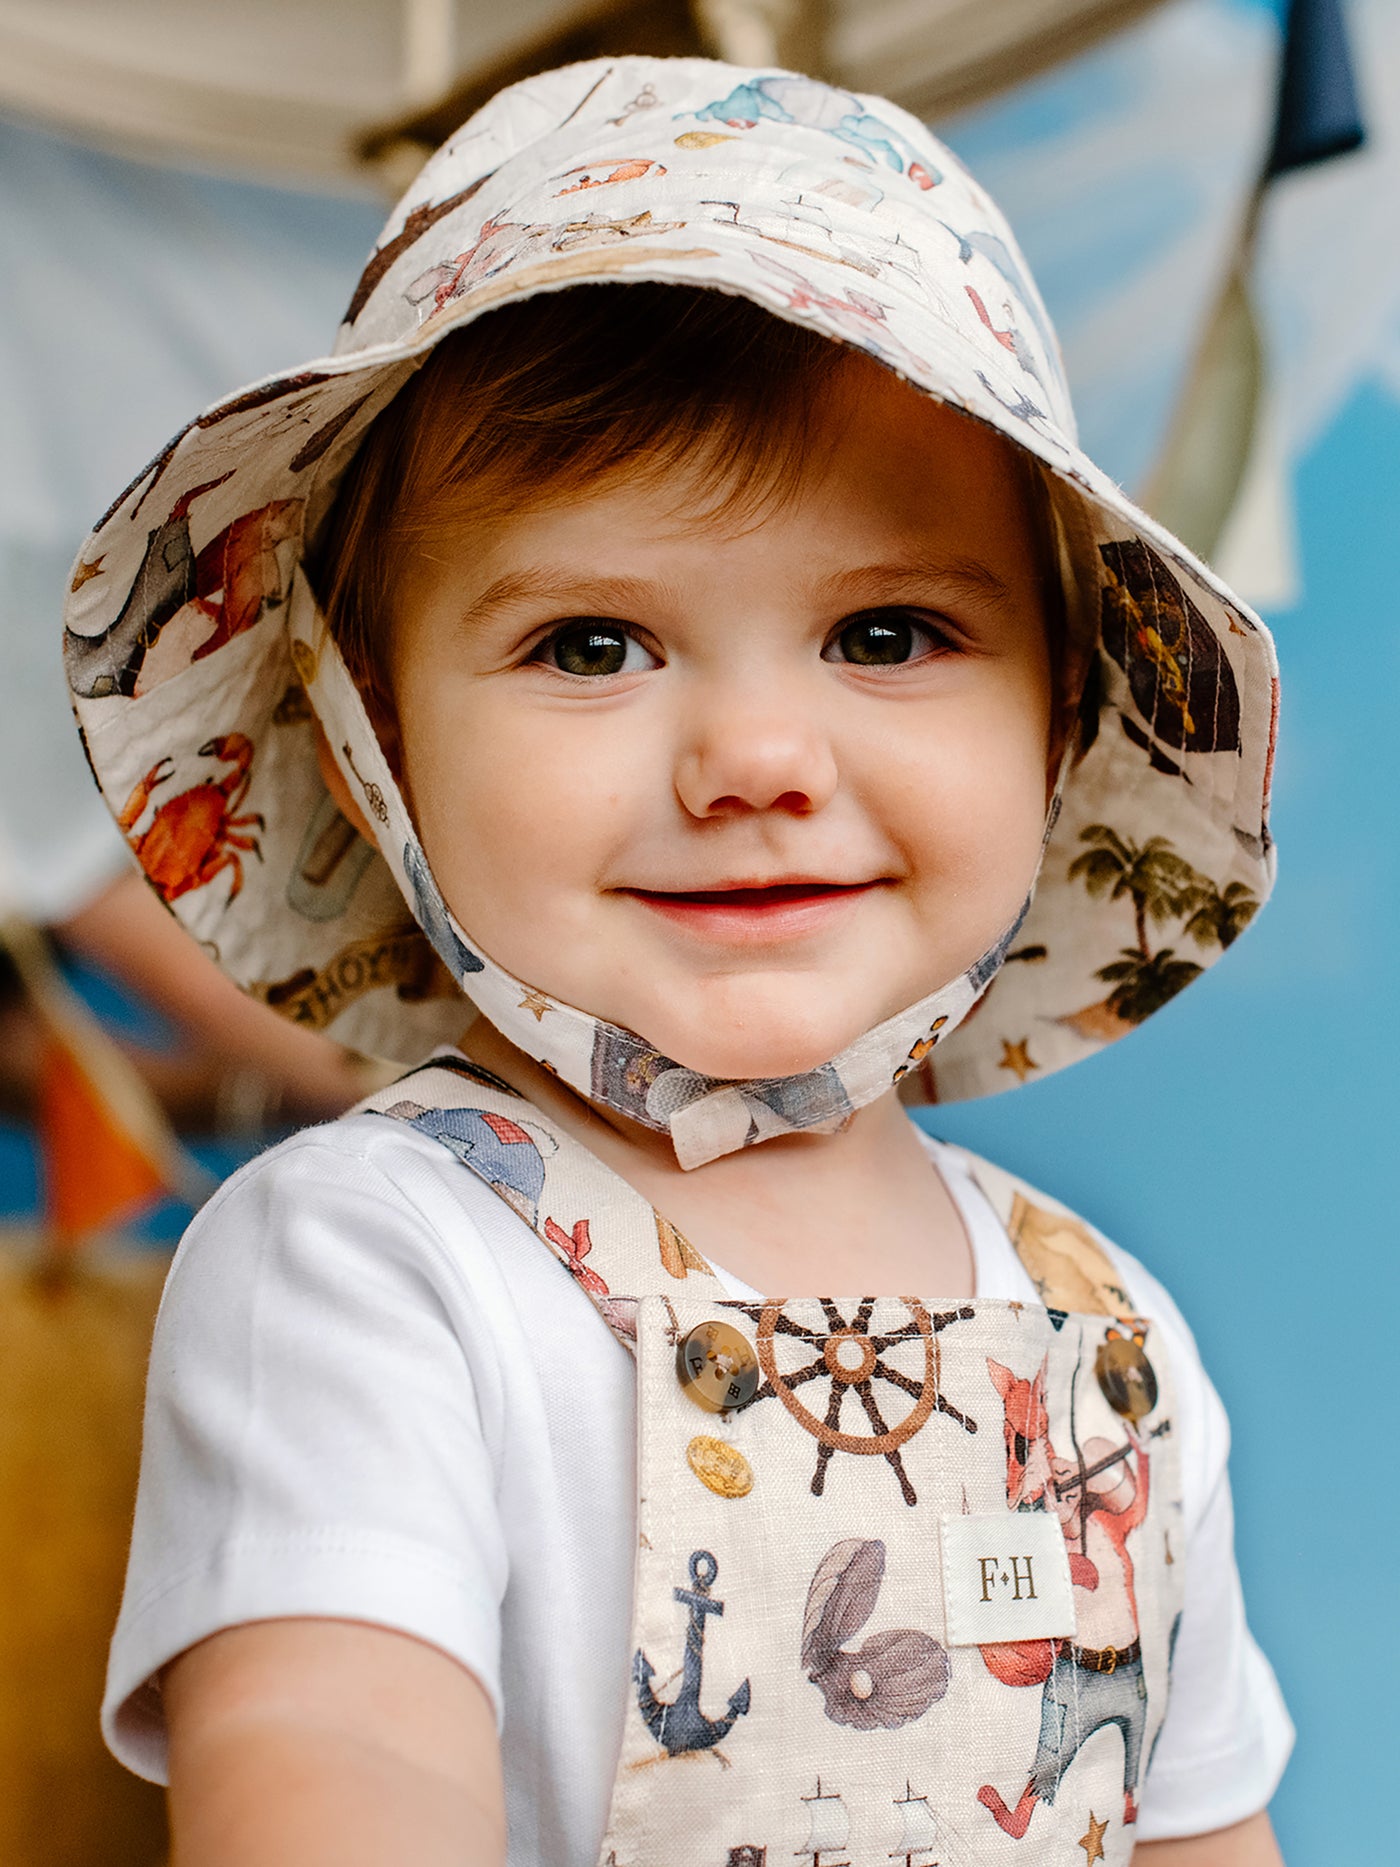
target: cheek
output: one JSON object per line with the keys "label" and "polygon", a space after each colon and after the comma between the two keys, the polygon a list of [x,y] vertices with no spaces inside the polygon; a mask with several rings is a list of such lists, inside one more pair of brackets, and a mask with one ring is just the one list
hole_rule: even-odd
{"label": "cheek", "polygon": [[[937,893],[942,914],[955,902],[973,916],[983,906],[994,918],[1015,914],[1033,878],[1042,843],[1047,807],[1048,720],[1037,705],[1008,705],[992,703],[935,720],[914,735],[883,780],[893,805],[891,828],[923,882]],[[1002,931],[1000,922],[986,930],[990,938]]]}
{"label": "cheek", "polygon": [[490,692],[455,694],[425,695],[417,712],[404,711],[419,722],[403,746],[404,777],[413,815],[436,879],[461,923],[506,965],[525,928],[539,927],[545,910],[555,940],[576,920],[618,834],[626,811],[628,741],[621,734],[582,730],[583,722],[564,713],[521,708]]}

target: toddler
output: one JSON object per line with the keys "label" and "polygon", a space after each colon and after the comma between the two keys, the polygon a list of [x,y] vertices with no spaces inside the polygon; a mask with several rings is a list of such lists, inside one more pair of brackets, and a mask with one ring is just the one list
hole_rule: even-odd
{"label": "toddler", "polygon": [[104,1718],[116,1754],[170,1788],[181,1867],[471,1863],[534,1867],[1003,1867],[1042,1862],[1277,1864],[1265,1809],[1291,1740],[1271,1672],[1247,1633],[1233,1559],[1224,1416],[1179,1314],[1150,1273],[1051,1198],[913,1126],[900,1103],[983,1095],[1074,1062],[1141,1023],[1231,943],[1269,890],[1273,651],[1258,621],[1079,452],[1053,334],[1005,223],[953,157],[899,109],[791,75],[632,57],[543,74],[499,95],[426,166],[363,272],[334,353],[199,415],[120,497],[84,548],[68,615],[67,666],[94,771],[153,887],[241,986],[291,1019],[413,1068],[356,1112],[261,1156],[200,1213],[176,1256],[155,1336],[138,1515]]}

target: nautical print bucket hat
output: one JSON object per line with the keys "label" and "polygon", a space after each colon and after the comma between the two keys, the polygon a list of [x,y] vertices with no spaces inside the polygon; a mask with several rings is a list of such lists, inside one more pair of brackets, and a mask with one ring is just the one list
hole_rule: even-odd
{"label": "nautical print bucket hat", "polygon": [[[254,998],[367,1054],[408,1062],[462,1033],[462,991],[504,1032],[585,1094],[671,1133],[684,1165],[790,1128],[831,1128],[898,1079],[916,1101],[984,1095],[1065,1066],[1131,1030],[1221,955],[1267,894],[1274,874],[1266,807],[1276,707],[1274,649],[1256,617],[1081,453],[1053,330],[1008,227],[981,188],[923,126],[893,105],[792,74],[693,60],[627,58],[556,69],[501,92],[433,157],[395,210],[355,289],[332,354],[217,403],[182,430],[116,501],[79,553],[66,614],[66,666],[95,778],[148,879],[200,945]],[[584,282],[669,282],[742,295],[771,312],[863,352],[919,389],[997,429],[1042,463],[1057,525],[1074,637],[1083,648],[1084,697],[1033,899],[1020,925],[973,969],[807,1077],[718,1085],[504,973],[447,913],[357,692],[301,569],[360,439],[437,343],[493,307]],[[364,842],[332,803],[317,769],[314,718],[376,833]]]}

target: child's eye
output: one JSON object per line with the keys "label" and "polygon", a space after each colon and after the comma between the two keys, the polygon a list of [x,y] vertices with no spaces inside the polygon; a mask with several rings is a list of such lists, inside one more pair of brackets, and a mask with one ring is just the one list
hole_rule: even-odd
{"label": "child's eye", "polygon": [[614,623],[587,620],[569,623],[556,630],[539,645],[530,658],[572,676],[585,677],[603,677],[642,671],[660,665],[658,659],[622,626]]}
{"label": "child's eye", "polygon": [[893,609],[857,613],[845,621],[823,650],[823,659],[865,667],[895,666],[921,659],[949,645],[949,639],[932,617],[924,618],[920,613]]}

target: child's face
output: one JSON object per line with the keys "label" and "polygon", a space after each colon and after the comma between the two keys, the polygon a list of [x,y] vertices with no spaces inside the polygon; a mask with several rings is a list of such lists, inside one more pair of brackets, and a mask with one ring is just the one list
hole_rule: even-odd
{"label": "child's face", "polygon": [[469,524],[407,570],[396,601],[390,663],[400,775],[433,872],[458,921],[496,962],[543,992],[638,1033],[675,1061],[713,1076],[744,1079],[806,1071],[965,970],[1012,922],[1035,872],[1047,806],[1052,674],[1027,494],[1004,441],[920,396],[860,358],[823,398],[808,469],[792,496],[745,523],[711,515],[685,470],[599,488],[484,529]]}

